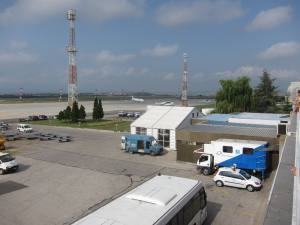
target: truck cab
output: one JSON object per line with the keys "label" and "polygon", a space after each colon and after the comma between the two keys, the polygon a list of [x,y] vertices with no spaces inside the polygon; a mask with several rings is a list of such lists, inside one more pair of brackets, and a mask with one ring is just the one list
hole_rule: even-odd
{"label": "truck cab", "polygon": [[16,158],[12,157],[9,153],[0,153],[0,173],[1,175],[9,171],[14,171],[18,170],[18,164],[15,159]]}
{"label": "truck cab", "polygon": [[197,167],[204,175],[208,175],[214,172],[214,156],[211,154],[202,153],[197,162]]}
{"label": "truck cab", "polygon": [[127,135],[121,137],[121,149],[127,151],[125,152],[134,153],[138,152],[143,153],[148,153],[152,155],[154,155],[161,154],[163,151],[163,147],[157,143],[156,139],[152,136],[148,135]]}

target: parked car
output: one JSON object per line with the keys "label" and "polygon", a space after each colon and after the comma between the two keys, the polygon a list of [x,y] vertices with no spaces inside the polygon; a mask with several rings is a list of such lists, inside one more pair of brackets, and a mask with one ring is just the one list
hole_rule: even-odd
{"label": "parked car", "polygon": [[262,186],[261,180],[255,177],[250,175],[246,172],[243,170],[234,168],[224,167],[219,169],[217,173],[214,177],[213,179],[216,185],[216,186],[221,187],[225,185],[228,186],[247,189],[249,192],[253,192],[255,190],[259,190]]}
{"label": "parked car", "polygon": [[141,112],[135,112],[134,115],[135,118],[139,118],[141,114],[139,113]]}
{"label": "parked car", "polygon": [[120,111],[118,114],[119,117],[126,117],[127,115],[127,113],[123,111]]}
{"label": "parked car", "polygon": [[18,170],[19,166],[14,157],[13,157],[8,153],[0,153],[0,174],[2,175],[7,172],[10,171],[14,171]]}
{"label": "parked car", "polygon": [[9,126],[8,124],[4,122],[0,122],[0,131],[3,131],[8,130]]}
{"label": "parked car", "polygon": [[31,125],[25,124],[18,124],[17,126],[17,130],[20,132],[31,132],[34,130],[29,126]]}
{"label": "parked car", "polygon": [[128,112],[127,115],[127,117],[134,117],[134,113],[132,112]]}
{"label": "parked car", "polygon": [[39,117],[35,115],[30,115],[32,116],[28,116],[28,121],[35,121],[39,120]]}
{"label": "parked car", "polygon": [[38,118],[40,120],[47,120],[49,118],[45,115],[39,115]]}

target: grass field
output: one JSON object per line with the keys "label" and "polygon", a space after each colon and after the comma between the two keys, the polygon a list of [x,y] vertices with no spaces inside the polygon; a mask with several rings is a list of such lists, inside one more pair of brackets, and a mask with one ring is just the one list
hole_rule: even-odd
{"label": "grass field", "polygon": [[102,120],[96,121],[92,120],[88,120],[84,122],[74,123],[70,123],[72,122],[61,120],[63,121],[57,120],[47,120],[35,121],[31,121],[30,124],[42,125],[55,126],[67,127],[78,128],[87,128],[92,129],[107,130],[125,132],[129,132],[130,130],[130,125],[132,121],[116,120],[118,119],[114,120]]}
{"label": "grass field", "polygon": [[215,108],[215,103],[206,103],[208,104],[203,104],[195,106],[200,112],[203,108]]}

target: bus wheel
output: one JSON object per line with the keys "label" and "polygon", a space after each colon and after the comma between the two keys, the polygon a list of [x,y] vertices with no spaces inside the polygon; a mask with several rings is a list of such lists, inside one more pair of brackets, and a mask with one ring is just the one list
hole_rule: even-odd
{"label": "bus wheel", "polygon": [[204,168],[202,171],[203,175],[208,176],[210,174],[210,170],[208,168]]}

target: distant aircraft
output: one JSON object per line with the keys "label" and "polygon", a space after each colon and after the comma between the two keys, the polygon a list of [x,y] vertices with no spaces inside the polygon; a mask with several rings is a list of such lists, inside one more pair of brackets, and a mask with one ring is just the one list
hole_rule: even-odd
{"label": "distant aircraft", "polygon": [[140,98],[134,98],[134,97],[133,95],[131,100],[137,102],[144,102],[144,99]]}
{"label": "distant aircraft", "polygon": [[159,102],[155,103],[155,104],[163,106],[173,106],[174,104],[174,102],[168,101],[162,101],[164,102]]}

